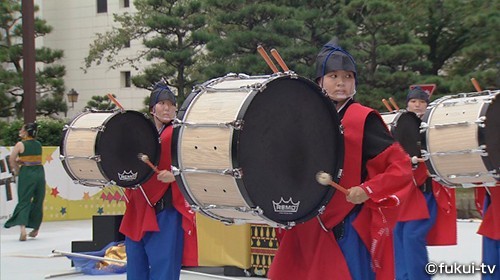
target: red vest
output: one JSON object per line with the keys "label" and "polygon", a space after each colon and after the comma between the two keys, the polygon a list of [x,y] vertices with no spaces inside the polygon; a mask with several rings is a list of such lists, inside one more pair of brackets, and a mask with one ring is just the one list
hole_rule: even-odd
{"label": "red vest", "polygon": [[478,233],[492,239],[496,240],[500,240],[500,186],[495,187],[489,187],[488,189],[490,196],[490,203],[484,214],[482,223],[479,228]]}
{"label": "red vest", "polygon": [[[455,190],[450,188],[445,187],[433,180],[432,183],[432,190],[437,203],[437,211],[436,222],[430,230],[427,236],[427,245],[457,245],[457,216],[455,198]],[[426,200],[422,192],[417,186],[424,184],[428,177],[428,172],[425,163],[419,163],[418,167],[413,172],[416,184],[413,184],[409,196],[410,199],[406,199],[402,205],[398,221],[410,221],[430,218]]]}

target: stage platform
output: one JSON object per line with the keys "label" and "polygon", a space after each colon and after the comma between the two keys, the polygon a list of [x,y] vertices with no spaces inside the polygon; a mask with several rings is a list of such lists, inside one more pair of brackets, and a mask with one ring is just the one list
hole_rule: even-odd
{"label": "stage platform", "polygon": [[[62,275],[72,272],[71,262],[65,257],[52,257],[52,250],[71,252],[71,242],[75,240],[88,240],[92,237],[91,220],[69,221],[47,222],[43,223],[38,237],[34,239],[29,238],[26,242],[19,242],[19,227],[8,229],[1,228],[0,233],[1,237],[0,250],[1,254],[0,269],[0,279],[5,280],[30,279],[85,279],[126,280],[126,274],[103,276],[95,276],[79,274],[69,275]],[[480,221],[458,220],[458,246],[429,247],[430,259],[436,262],[445,262],[449,264],[456,262],[460,264],[481,263],[481,237],[476,232]],[[181,280],[236,279],[265,279],[257,277],[231,277],[223,275],[223,269],[218,267],[200,267],[202,268],[190,269],[182,272]],[[473,275],[437,275],[432,279],[481,279],[479,274]]]}

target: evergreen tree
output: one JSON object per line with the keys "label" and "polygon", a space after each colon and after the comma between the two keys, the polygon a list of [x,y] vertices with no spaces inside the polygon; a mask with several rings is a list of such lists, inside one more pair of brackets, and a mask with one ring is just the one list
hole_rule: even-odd
{"label": "evergreen tree", "polygon": [[293,10],[288,7],[281,5],[278,1],[214,0],[207,0],[208,9],[212,15],[209,27],[210,31],[214,38],[206,45],[210,56],[200,67],[203,71],[204,79],[214,78],[232,72],[253,75],[271,74],[272,72],[257,51],[257,46],[262,45],[269,55],[272,47],[280,51],[293,42],[289,38],[295,36],[294,34],[300,30],[300,22],[292,20]]}
{"label": "evergreen tree", "polygon": [[[12,0],[5,0],[0,3],[0,104],[0,117],[6,117],[14,115],[18,117],[22,116],[23,93],[23,84],[22,53],[23,49],[22,38],[22,24],[21,5],[20,1]],[[67,106],[64,100],[64,83],[65,67],[56,63],[64,56],[62,51],[43,47],[36,49],[35,59],[37,63],[44,65],[38,67],[36,75],[36,89],[37,101],[36,110],[38,115],[45,115],[49,116],[61,112],[67,112]],[[45,23],[47,22],[37,17],[35,19],[35,37],[41,37],[51,32],[52,28]],[[35,6],[36,12],[39,8]]]}
{"label": "evergreen tree", "polygon": [[279,2],[293,10],[290,14],[291,20],[296,23],[291,27],[295,32],[286,34],[290,38],[286,45],[280,51],[287,62],[290,68],[300,75],[306,77],[313,79],[315,78],[315,70],[316,56],[321,48],[334,37],[338,38],[345,48],[350,49],[352,46],[349,38],[355,35],[356,27],[351,20],[347,17],[345,12],[346,4],[341,1],[317,0],[318,1],[300,0],[283,0]]}
{"label": "evergreen tree", "polygon": [[490,31],[496,29],[500,22],[500,1],[480,0],[462,1],[458,0],[446,1],[426,0],[428,1],[407,1],[401,6],[405,8],[405,19],[411,27],[415,36],[419,38],[429,49],[424,58],[432,65],[430,67],[419,69],[423,83],[430,82],[435,83],[439,86],[435,97],[454,93],[475,91],[469,79],[474,77],[484,81],[488,88],[498,88],[500,84],[499,76],[500,36],[497,32]]}
{"label": "evergreen tree", "polygon": [[[202,46],[209,39],[204,32],[207,15],[203,8],[201,1],[178,0],[137,0],[133,2],[138,12],[114,15],[114,20],[119,26],[104,34],[98,34],[98,38],[92,44],[88,55],[85,60],[87,69],[94,63],[98,64],[105,60],[111,63],[111,67],[116,67],[125,64],[137,65],[145,61],[151,61],[150,65],[143,69],[143,73],[131,78],[134,85],[141,88],[152,88],[153,84],[163,78],[171,86],[177,90],[178,102],[181,103],[195,82],[190,78],[193,73],[193,65],[204,56]],[[115,55],[126,45],[124,44],[133,40],[140,40],[145,48],[133,57],[127,57],[120,61]]]}
{"label": "evergreen tree", "polygon": [[404,92],[415,79],[418,69],[429,67],[428,63],[421,59],[427,51],[427,47],[412,35],[411,30],[404,20],[404,14],[400,13],[400,8],[396,1],[386,0],[376,0],[370,1],[356,0],[350,2],[346,8],[347,15],[357,27],[356,34],[349,39],[352,46],[349,50],[356,60],[358,68],[358,94],[357,99],[368,106],[381,110],[385,109],[380,99],[394,96],[402,102],[402,97],[397,93]]}
{"label": "evergreen tree", "polygon": [[[91,100],[88,101],[86,106],[85,107],[85,108],[93,110],[101,110],[99,111],[106,110],[112,110],[116,108],[116,105],[113,103],[111,101],[107,95],[103,96],[92,96]],[[113,93],[113,97],[117,97],[114,95]]]}

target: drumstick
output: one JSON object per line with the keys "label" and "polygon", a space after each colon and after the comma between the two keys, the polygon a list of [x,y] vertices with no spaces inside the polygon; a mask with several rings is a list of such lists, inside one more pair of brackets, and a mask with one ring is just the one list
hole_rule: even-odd
{"label": "drumstick", "polygon": [[278,73],[279,71],[268,55],[264,49],[261,45],[258,45],[257,50],[271,69],[273,72],[274,73]]}
{"label": "drumstick", "polygon": [[395,110],[399,111],[400,109],[397,104],[393,98],[394,97],[390,97],[389,100],[392,105],[395,109]]}
{"label": "drumstick", "polygon": [[333,181],[331,175],[325,172],[321,171],[316,174],[316,179],[320,184],[325,185],[329,185],[340,191],[346,195],[350,194],[349,193],[349,191],[340,185]]}
{"label": "drumstick", "polygon": [[118,107],[123,110],[124,110],[124,108],[118,101],[111,93],[108,93],[107,95],[110,100]]}
{"label": "drumstick", "polygon": [[420,162],[424,162],[426,161],[422,158],[416,157],[418,156],[413,156],[412,158],[411,156],[411,160],[412,164],[416,164]]}
{"label": "drumstick", "polygon": [[471,78],[471,81],[473,85],[477,92],[481,92],[482,90],[479,84],[475,78]]}
{"label": "drumstick", "polygon": [[382,100],[383,104],[385,105],[389,112],[392,112],[393,110],[385,98],[383,99]]}
{"label": "drumstick", "polygon": [[138,158],[152,168],[156,173],[160,173],[160,172],[157,167],[153,165],[150,161],[148,156],[144,154],[140,153],[138,154]]}
{"label": "drumstick", "polygon": [[270,52],[274,58],[278,63],[285,73],[289,71],[289,69],[284,61],[276,49],[272,48]]}

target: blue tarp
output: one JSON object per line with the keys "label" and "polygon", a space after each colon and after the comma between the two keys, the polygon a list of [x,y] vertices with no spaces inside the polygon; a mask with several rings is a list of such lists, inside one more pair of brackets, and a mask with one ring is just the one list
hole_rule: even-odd
{"label": "blue tarp", "polygon": [[[120,274],[126,272],[126,264],[112,263],[110,265],[102,267],[98,267],[97,264],[101,261],[86,258],[82,257],[70,256],[65,256],[74,262],[75,268],[85,274],[92,275],[99,275]],[[83,254],[87,255],[100,257],[104,257],[107,249],[113,246],[116,246],[124,242],[113,242],[104,247],[101,251],[84,252],[80,252],[77,254]]]}

